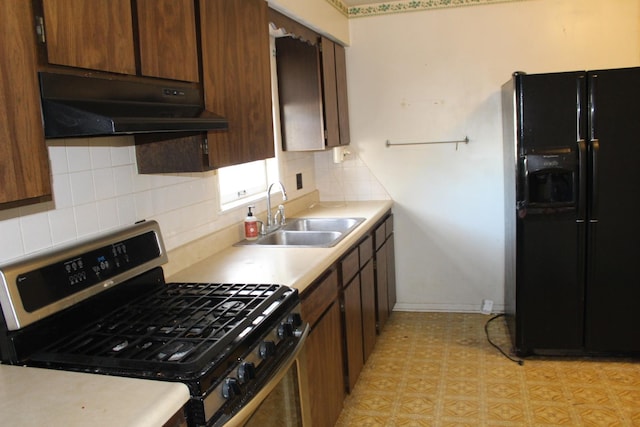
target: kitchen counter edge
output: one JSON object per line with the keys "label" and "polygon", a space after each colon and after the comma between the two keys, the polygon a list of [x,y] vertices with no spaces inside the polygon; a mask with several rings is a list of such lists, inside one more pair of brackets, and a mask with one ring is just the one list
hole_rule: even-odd
{"label": "kitchen counter edge", "polygon": [[63,426],[67,427],[82,426],[105,427],[110,426],[143,427],[156,427],[161,426],[180,410],[189,399],[189,390],[185,384],[172,382],[148,380],[9,365],[0,365],[0,421],[3,425],[24,426]]}
{"label": "kitchen counter edge", "polygon": [[241,283],[273,283],[285,285],[295,288],[302,294],[309,285],[356,243],[393,207],[392,200],[374,201],[328,202],[316,203],[306,209],[296,213],[295,217],[323,217],[328,218],[351,217],[364,217],[365,221],[361,224],[334,247],[326,248],[299,248],[262,246],[256,245],[233,246],[186,267],[169,277],[167,281],[174,282]]}

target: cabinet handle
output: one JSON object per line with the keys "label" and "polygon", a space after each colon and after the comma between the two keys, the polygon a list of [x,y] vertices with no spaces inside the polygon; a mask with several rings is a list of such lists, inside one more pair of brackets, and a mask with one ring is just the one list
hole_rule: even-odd
{"label": "cabinet handle", "polygon": [[203,154],[208,156],[209,153],[208,138],[205,137],[202,143],[202,148]]}
{"label": "cabinet handle", "polygon": [[46,41],[45,31],[44,26],[44,20],[42,16],[36,16],[35,18],[36,24],[36,28],[35,26],[36,31],[37,39],[40,43],[44,44]]}

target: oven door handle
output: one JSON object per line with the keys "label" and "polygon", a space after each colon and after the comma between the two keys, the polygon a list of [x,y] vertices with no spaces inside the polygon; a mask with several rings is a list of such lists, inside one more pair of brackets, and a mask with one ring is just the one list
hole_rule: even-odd
{"label": "oven door handle", "polygon": [[309,324],[307,323],[295,348],[278,370],[253,398],[249,401],[230,419],[223,425],[226,427],[238,427],[243,426],[268,396],[284,377],[288,371],[300,354],[310,330]]}

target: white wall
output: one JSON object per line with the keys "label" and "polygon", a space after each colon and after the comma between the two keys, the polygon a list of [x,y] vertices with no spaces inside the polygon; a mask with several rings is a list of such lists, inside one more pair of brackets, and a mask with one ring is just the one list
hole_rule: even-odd
{"label": "white wall", "polygon": [[[493,299],[500,310],[503,299],[503,189],[500,87],[515,70],[529,73],[640,66],[640,2],[636,0],[532,0],[526,1],[357,18],[350,21],[351,46],[347,50],[347,60],[352,149],[395,201],[398,309],[479,311],[481,298]],[[430,145],[386,148],[385,141],[402,142],[452,140],[466,136],[470,139],[469,145]]]}
{"label": "white wall", "polygon": [[[48,147],[51,166],[54,197],[54,201],[24,207],[0,211],[0,263],[130,224],[143,219],[156,219],[160,224],[167,251],[208,234],[242,221],[246,213],[244,206],[222,214],[219,210],[216,172],[142,175],[137,173],[133,137],[96,138],[49,140]],[[294,198],[315,190],[314,157],[307,153],[283,153],[280,160],[281,178],[290,197]],[[303,190],[296,190],[295,175],[302,172],[304,185]],[[265,202],[256,203],[258,212],[265,210]]]}

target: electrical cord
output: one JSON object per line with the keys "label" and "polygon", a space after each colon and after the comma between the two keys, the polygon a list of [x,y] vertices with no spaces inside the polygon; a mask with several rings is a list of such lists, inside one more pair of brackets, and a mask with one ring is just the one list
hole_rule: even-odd
{"label": "electrical cord", "polygon": [[506,314],[502,313],[498,314],[487,320],[484,327],[486,336],[488,342],[508,359],[520,365],[524,365],[524,360],[515,358],[508,354],[501,348],[490,339],[488,327],[491,322],[496,319],[504,316]]}

